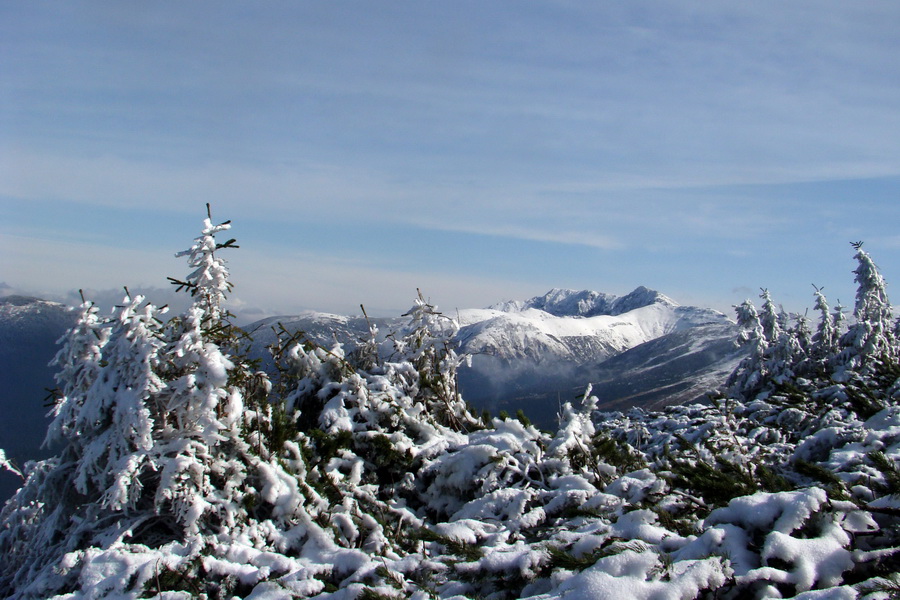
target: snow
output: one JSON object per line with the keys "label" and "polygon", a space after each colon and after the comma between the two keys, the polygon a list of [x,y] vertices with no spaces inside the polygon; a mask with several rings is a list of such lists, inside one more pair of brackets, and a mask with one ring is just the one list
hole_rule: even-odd
{"label": "snow", "polygon": [[513,313],[489,309],[468,309],[460,311],[460,326],[469,328],[465,334],[468,347],[475,351],[484,349],[505,347],[523,349],[537,343],[550,347],[561,353],[565,351],[564,338],[594,338],[613,352],[619,352],[676,330],[693,322],[691,315],[676,310],[671,306],[659,304],[649,306],[641,307],[620,315],[599,315],[590,317],[568,316],[557,316],[532,308]]}
{"label": "snow", "polygon": [[601,559],[593,566],[577,574],[563,582],[556,593],[533,596],[535,600],[557,598],[569,600],[594,600],[600,598],[627,598],[631,600],[689,600],[695,598],[701,590],[722,585],[726,576],[717,560],[692,561],[681,566],[669,581],[655,578],[647,579],[647,574],[659,565],[659,556],[652,552],[640,552],[627,551],[617,555]]}
{"label": "snow", "polygon": [[[830,587],[840,583],[844,572],[851,569],[855,564],[847,547],[850,543],[850,537],[839,525],[831,523],[826,525],[821,535],[814,538],[797,538],[775,530],[767,536],[762,554],[763,560],[780,559],[793,565],[787,581],[796,585],[799,591],[809,591],[815,585]],[[747,578],[753,575],[749,572]]]}
{"label": "snow", "polygon": [[762,492],[737,498],[731,501],[727,507],[714,510],[705,521],[705,526],[727,523],[738,525],[746,529],[771,530],[787,534],[802,526],[810,516],[817,512],[827,499],[827,493],[820,488],[813,487],[808,489],[789,492],[772,493]]}
{"label": "snow", "polygon": [[[52,433],[63,445],[56,457],[26,466],[24,484],[0,514],[0,593],[11,598],[220,598],[352,600],[360,597],[485,598],[687,600],[701,597],[853,599],[880,582],[876,570],[900,566],[896,511],[900,506],[900,409],[896,407],[898,338],[885,326],[883,284],[860,253],[858,316],[874,315],[827,353],[775,311],[767,292],[762,312],[742,305],[744,334],[756,347],[721,397],[704,405],[673,406],[662,412],[601,413],[590,386],[579,404],[563,404],[555,432],[544,432],[521,419],[477,417],[470,412],[456,386],[459,323],[440,313],[419,293],[403,327],[371,345],[388,351],[361,357],[341,347],[281,337],[271,350],[279,368],[271,381],[235,349],[235,338],[221,305],[230,286],[214,235],[228,228],[207,221],[187,255],[192,272],[183,283],[195,301],[181,316],[164,323],[157,308],[130,297],[106,319],[86,302],[57,359],[63,395],[55,409]],[[654,292],[640,288],[624,298],[556,290],[530,303],[509,305],[487,320],[518,319],[523,344],[531,333],[557,336],[597,325],[651,335],[703,314],[682,311]],[[555,316],[563,307],[579,316]]]}

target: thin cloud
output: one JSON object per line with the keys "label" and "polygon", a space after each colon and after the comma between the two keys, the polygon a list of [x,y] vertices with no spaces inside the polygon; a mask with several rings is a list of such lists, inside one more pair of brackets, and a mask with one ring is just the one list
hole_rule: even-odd
{"label": "thin cloud", "polygon": [[[861,237],[888,238],[890,206],[854,207],[852,223],[846,223],[847,199],[870,190],[866,178],[900,176],[900,97],[896,3],[691,3],[464,2],[391,6],[275,3],[273,10],[247,14],[228,1],[211,11],[197,4],[176,12],[152,3],[138,9],[12,5],[0,8],[0,51],[16,58],[5,72],[0,99],[0,210],[5,234],[32,239],[7,255],[23,259],[20,274],[30,282],[39,274],[68,277],[39,246],[84,253],[94,264],[156,282],[136,243],[95,216],[110,213],[161,223],[148,210],[194,218],[207,200],[219,216],[245,222],[273,252],[331,251],[348,260],[337,271],[358,278],[369,268],[383,281],[406,285],[420,275],[399,244],[377,242],[409,232],[420,241],[425,228],[441,241],[421,269],[461,277],[451,264],[460,243],[481,244],[484,257],[507,252],[499,261],[466,253],[474,278],[455,282],[464,287],[524,277],[512,258],[530,266],[532,282],[573,275],[563,271],[587,254],[596,262],[579,268],[602,286],[647,284],[655,278],[682,286],[680,278],[666,278],[683,263],[698,270],[697,282],[731,278],[721,257],[751,256],[738,275],[765,283],[785,262],[777,254],[808,258],[824,249],[830,236],[858,228]],[[840,193],[823,188],[820,206],[791,194],[797,182],[856,180]],[[135,265],[101,250],[125,245]],[[145,237],[147,256],[161,256],[160,243]],[[394,267],[415,275],[395,280],[385,274]],[[342,303],[343,282],[326,285]],[[56,257],[74,270],[90,264]],[[276,223],[280,235],[265,235],[266,223]],[[309,227],[317,229],[314,243],[303,239]]]}

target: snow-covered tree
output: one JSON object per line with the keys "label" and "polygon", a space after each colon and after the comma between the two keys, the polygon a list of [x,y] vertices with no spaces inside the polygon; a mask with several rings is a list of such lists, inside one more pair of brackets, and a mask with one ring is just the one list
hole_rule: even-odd
{"label": "snow-covered tree", "polygon": [[775,344],[779,338],[783,327],[784,320],[780,311],[776,307],[768,289],[763,288],[759,297],[763,300],[759,315],[760,325],[763,337],[769,346]]}
{"label": "snow-covered tree", "polygon": [[191,247],[176,254],[177,257],[188,256],[188,266],[194,269],[184,281],[169,277],[169,281],[178,286],[178,290],[186,289],[195,299],[195,307],[202,311],[205,318],[214,323],[220,320],[226,295],[232,287],[225,261],[215,253],[218,249],[237,248],[233,238],[223,243],[217,242],[215,235],[231,228],[230,220],[216,225],[212,224],[209,204],[207,204],[207,217],[204,221],[200,236],[195,239]]}
{"label": "snow-covered tree", "polygon": [[813,353],[816,359],[820,361],[828,360],[835,355],[838,349],[838,342],[840,331],[835,329],[836,324],[832,315],[826,298],[821,288],[814,286],[816,303],[814,307],[820,314],[819,323],[815,334],[812,339],[814,349]]}
{"label": "snow-covered tree", "polygon": [[855,320],[841,339],[841,344],[844,348],[841,358],[842,363],[857,368],[897,360],[897,341],[894,336],[894,319],[891,305],[887,295],[886,284],[876,265],[867,252],[862,249],[862,243],[855,243],[856,253],[854,257],[857,262],[857,267],[854,271],[856,281],[858,286],[854,311]]}
{"label": "snow-covered tree", "polygon": [[76,422],[88,392],[96,380],[101,369],[102,351],[109,337],[110,321],[99,318],[99,310],[93,302],[83,300],[74,326],[59,341],[62,345],[51,364],[59,369],[55,376],[57,383],[61,386],[58,390],[59,397],[55,403],[51,414],[53,418],[48,430],[46,444],[50,445],[77,437],[78,433]]}
{"label": "snow-covered tree", "polygon": [[416,370],[415,381],[408,382],[417,388],[413,395],[424,402],[430,412],[443,424],[458,430],[468,430],[479,426],[477,419],[471,415],[458,390],[457,369],[466,359],[456,353],[456,341],[454,337],[459,330],[457,321],[437,311],[435,306],[427,302],[419,289],[413,306],[404,316],[410,317],[407,326],[396,334],[391,336],[394,346],[393,361],[410,363]]}
{"label": "snow-covered tree", "polygon": [[741,362],[738,367],[731,375],[726,383],[729,393],[747,398],[757,393],[767,374],[765,361],[767,350],[769,346],[758,312],[751,300],[747,299],[735,308],[739,332],[736,344],[749,347],[748,355]]}
{"label": "snow-covered tree", "polygon": [[102,351],[103,365],[92,385],[87,391],[71,426],[63,428],[67,433],[68,450],[77,462],[74,486],[82,494],[100,493],[101,504],[117,510],[135,507],[141,496],[142,472],[155,469],[152,456],[148,453],[154,446],[153,436],[154,418],[161,411],[155,406],[154,397],[164,386],[156,371],[159,350],[162,345],[158,310],[152,304],[144,304],[144,297],[126,297],[113,315],[108,340]]}
{"label": "snow-covered tree", "polygon": [[[25,467],[26,483],[0,514],[0,596],[18,599],[160,598],[365,600],[447,598],[531,599],[644,598],[663,600],[769,598],[887,600],[900,584],[891,574],[900,571],[900,448],[897,443],[900,415],[896,338],[885,335],[883,351],[846,362],[824,358],[822,324],[813,340],[801,318],[793,326],[764,291],[762,316],[748,300],[737,309],[742,341],[754,350],[731,377],[729,393],[706,404],[670,407],[661,412],[599,413],[589,387],[579,408],[564,404],[556,433],[539,431],[524,418],[473,419],[456,388],[455,324],[418,295],[408,326],[387,337],[391,352],[378,354],[374,329],[363,353],[348,356],[340,344],[324,347],[285,332],[272,349],[279,368],[272,381],[237,350],[241,332],[230,324],[224,305],[227,275],[215,234],[225,231],[208,220],[187,255],[191,273],[175,283],[194,294],[194,304],[163,325],[158,310],[131,296],[106,320],[87,302],[59,355],[61,397],[50,438],[63,447],[56,457]],[[842,324],[820,296],[816,304],[836,340]],[[890,319],[865,302],[864,321]],[[879,288],[871,273],[857,276],[861,289]]]}

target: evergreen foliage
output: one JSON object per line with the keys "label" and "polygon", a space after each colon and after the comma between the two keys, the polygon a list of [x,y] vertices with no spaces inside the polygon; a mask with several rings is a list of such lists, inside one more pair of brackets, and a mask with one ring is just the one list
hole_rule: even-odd
{"label": "evergreen foliage", "polygon": [[455,373],[465,360],[454,348],[458,325],[417,293],[407,326],[380,342],[376,331],[349,355],[339,343],[327,348],[282,330],[271,350],[277,370],[267,375],[240,352],[245,334],[231,324],[224,304],[231,285],[221,252],[237,246],[215,240],[230,227],[207,219],[186,256],[190,274],[172,282],[194,298],[188,310],[164,322],[165,311],[128,294],[108,318],[85,301],[56,358],[60,393],[47,439],[62,448],[54,458],[26,466],[23,486],[0,513],[0,595],[12,598],[247,598],[251,599],[332,598],[648,599],[855,598],[874,600],[897,597],[900,560],[900,348],[884,282],[871,258],[856,246],[858,295],[852,324],[844,328],[842,308],[831,309],[821,289],[814,290],[819,326],[781,313],[764,289],[760,311],[749,300],[736,309],[741,342],[753,350],[707,405],[674,406],[662,412],[599,413],[590,387],[578,406],[562,405],[556,433],[539,432],[524,414],[474,417],[458,392]]}

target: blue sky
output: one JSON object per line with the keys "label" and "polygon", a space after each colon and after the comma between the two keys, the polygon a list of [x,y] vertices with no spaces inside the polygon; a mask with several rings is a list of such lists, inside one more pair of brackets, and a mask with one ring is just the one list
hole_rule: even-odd
{"label": "blue sky", "polygon": [[7,2],[0,4],[0,277],[7,289],[58,297],[82,287],[101,297],[109,290],[165,288],[166,275],[184,276],[186,267],[172,255],[190,244],[210,201],[215,217],[232,220],[241,249],[231,254],[235,307],[249,316],[311,309],[388,314],[407,309],[418,287],[443,309],[481,306],[567,287],[622,294],[644,284],[682,302],[726,309],[766,287],[791,311],[812,305],[812,282],[849,307],[853,300],[851,241],[863,239],[890,283],[900,281],[900,82],[900,2],[657,2],[490,2]]}

